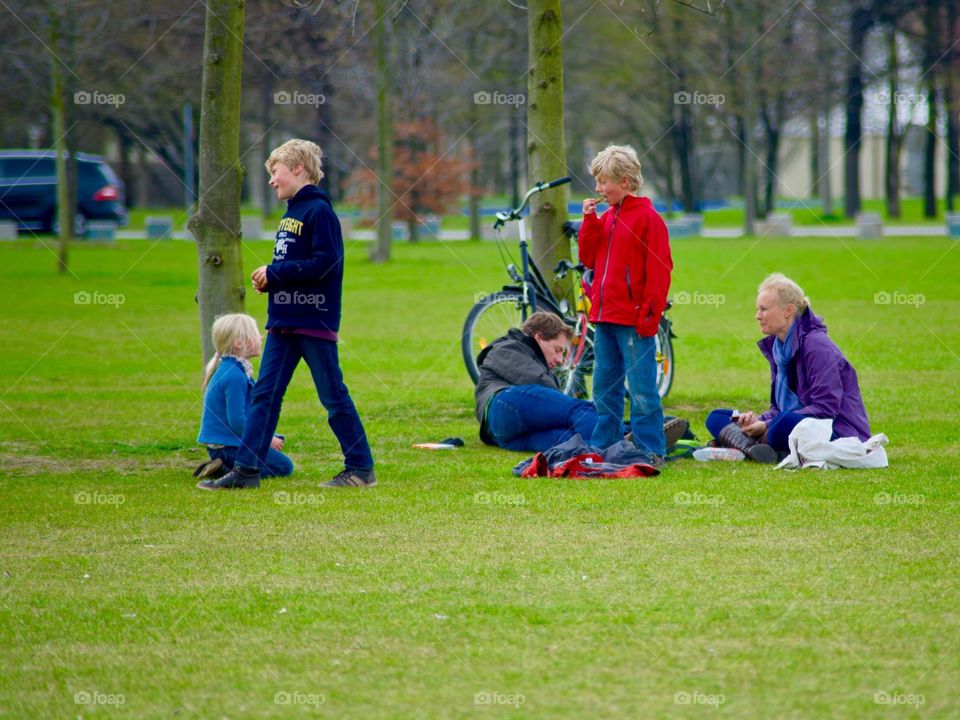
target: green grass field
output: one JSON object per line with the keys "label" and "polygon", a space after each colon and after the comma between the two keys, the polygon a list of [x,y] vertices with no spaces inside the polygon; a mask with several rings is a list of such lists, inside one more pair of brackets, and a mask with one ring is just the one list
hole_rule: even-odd
{"label": "green grass field", "polygon": [[[0,245],[4,273],[0,407],[3,515],[0,521],[0,717],[693,718],[956,717],[960,714],[958,407],[960,400],[959,250],[947,239],[675,241],[673,294],[689,300],[675,309],[677,376],[666,410],[690,419],[701,437],[706,412],[716,406],[760,409],[767,397],[769,371],[755,346],[754,291],[764,274],[779,269],[798,279],[857,368],[874,430],[890,436],[887,470],[788,473],[750,464],[674,462],[657,478],[613,481],[519,480],[509,470],[523,455],[481,446],[459,348],[460,326],[477,293],[497,289],[505,275],[490,244],[461,243],[396,246],[393,263],[372,267],[359,244],[349,248],[341,352],[345,376],[371,436],[380,486],[367,491],[323,491],[317,486],[341,468],[339,454],[304,368],[287,393],[280,426],[297,467],[293,478],[268,480],[259,492],[200,493],[189,473],[202,454],[194,442],[200,415],[200,365],[195,248],[187,242],[73,246],[70,275],[56,276],[54,254],[33,240]],[[445,454],[414,450],[411,443],[463,436],[467,447]],[[246,268],[268,261],[270,244],[245,247]],[[247,311],[264,321],[265,299],[250,296]]]}

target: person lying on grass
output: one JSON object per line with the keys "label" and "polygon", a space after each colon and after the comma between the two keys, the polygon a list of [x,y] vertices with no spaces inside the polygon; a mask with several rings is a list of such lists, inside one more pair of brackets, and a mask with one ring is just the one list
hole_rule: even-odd
{"label": "person lying on grass", "polygon": [[788,438],[794,427],[805,418],[830,418],[833,422],[833,439],[853,436],[865,442],[871,435],[868,418],[862,398],[856,371],[828,334],[822,318],[812,313],[810,302],[799,285],[782,274],[776,272],[765,279],[758,288],[756,319],[764,336],[757,344],[771,366],[770,408],[758,416],[750,411],[736,415],[729,409],[716,409],[706,419],[707,427],[719,445],[739,449],[756,461],[770,463],[789,451]]}
{"label": "person lying on grass", "polygon": [[[216,353],[207,366],[202,384],[203,408],[198,442],[206,445],[210,459],[197,466],[193,477],[208,479],[220,478],[233,468],[245,428],[252,390],[254,385],[253,370],[250,360],[260,354],[262,340],[255,319],[249,315],[237,313],[218,317],[212,326],[212,338]],[[281,452],[284,444],[283,436],[274,434],[265,458],[259,464],[260,477],[287,476],[293,472],[293,464],[289,457]]]}
{"label": "person lying on grass", "polygon": [[[484,443],[515,451],[543,452],[570,439],[577,434],[589,442],[597,422],[597,410],[593,402],[573,398],[561,392],[557,376],[551,371],[563,363],[573,332],[558,316],[548,312],[539,311],[532,314],[520,329],[513,328],[482,350],[478,356],[479,378],[475,390],[476,415],[480,423],[480,436]],[[688,427],[688,422],[674,418],[666,424],[671,446]],[[629,430],[623,427],[621,437]]]}

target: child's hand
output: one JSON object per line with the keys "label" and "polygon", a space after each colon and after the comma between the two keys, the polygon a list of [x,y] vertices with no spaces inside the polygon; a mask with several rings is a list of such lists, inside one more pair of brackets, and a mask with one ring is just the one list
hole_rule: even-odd
{"label": "child's hand", "polygon": [[595,214],[596,212],[597,199],[593,197],[589,197],[584,200],[582,208],[584,215],[589,214]]}
{"label": "child's hand", "polygon": [[267,288],[267,281],[266,266],[262,266],[252,271],[251,278],[253,286],[258,292],[264,292]]}
{"label": "child's hand", "polygon": [[278,451],[282,450],[284,443],[284,439],[278,436],[274,436],[271,441],[271,448]]}

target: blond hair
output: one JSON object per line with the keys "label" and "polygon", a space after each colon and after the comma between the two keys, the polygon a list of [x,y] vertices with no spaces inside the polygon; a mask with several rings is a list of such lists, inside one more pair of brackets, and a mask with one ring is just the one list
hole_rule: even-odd
{"label": "blond hair", "polygon": [[781,273],[773,273],[765,278],[758,287],[758,295],[763,292],[769,290],[775,291],[779,302],[782,307],[792,304],[796,307],[796,315],[801,315],[810,306],[810,301],[800,286],[795,282]]}
{"label": "blond hair", "polygon": [[272,151],[265,164],[267,171],[272,173],[274,165],[278,162],[282,163],[292,171],[299,165],[303,165],[305,174],[310,183],[316,185],[324,176],[322,169],[322,152],[319,146],[310,141],[299,139],[293,139],[284,143]]}
{"label": "blond hair", "polygon": [[629,192],[637,192],[644,183],[641,171],[641,164],[638,156],[634,148],[628,145],[614,145],[610,144],[591,161],[589,168],[590,174],[596,178],[603,176],[617,183],[623,178],[628,178],[630,182]]}
{"label": "blond hair", "polygon": [[218,368],[223,356],[234,356],[236,341],[240,340],[242,344],[247,345],[260,338],[259,330],[255,319],[247,314],[235,313],[218,317],[213,324],[211,333],[214,346],[216,352],[205,368],[201,389],[205,391],[210,380]]}

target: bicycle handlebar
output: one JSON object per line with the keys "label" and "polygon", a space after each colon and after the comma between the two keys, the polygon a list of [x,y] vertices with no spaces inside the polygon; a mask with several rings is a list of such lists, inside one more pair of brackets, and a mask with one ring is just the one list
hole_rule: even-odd
{"label": "bicycle handlebar", "polygon": [[516,208],[510,211],[501,211],[496,214],[496,220],[494,224],[494,229],[500,229],[506,222],[519,219],[531,196],[544,190],[560,186],[571,182],[572,178],[569,175],[562,178],[547,182],[540,181],[527,191],[520,205]]}

